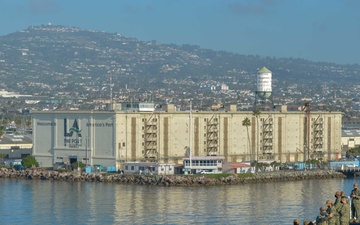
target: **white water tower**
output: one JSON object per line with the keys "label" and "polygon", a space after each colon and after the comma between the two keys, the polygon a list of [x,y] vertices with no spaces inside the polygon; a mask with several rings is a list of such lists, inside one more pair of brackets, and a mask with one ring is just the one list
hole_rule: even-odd
{"label": "white water tower", "polygon": [[257,73],[257,85],[255,93],[255,104],[254,106],[256,109],[260,102],[262,106],[263,105],[268,102],[272,103],[271,104],[271,110],[274,106],[273,107],[272,90],[272,72],[268,69],[266,67],[262,67]]}

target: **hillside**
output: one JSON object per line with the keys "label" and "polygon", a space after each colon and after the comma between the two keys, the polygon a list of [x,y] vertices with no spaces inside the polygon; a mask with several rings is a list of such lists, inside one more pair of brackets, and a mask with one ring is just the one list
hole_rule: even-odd
{"label": "hillside", "polygon": [[23,94],[33,94],[53,96],[58,92],[72,92],[76,91],[76,95],[87,95],[108,89],[111,73],[113,86],[115,91],[127,87],[142,93],[163,88],[170,89],[175,92],[194,91],[194,86],[203,87],[218,83],[227,83],[231,89],[244,89],[254,90],[256,81],[255,74],[259,68],[266,66],[273,72],[274,86],[280,88],[296,84],[299,89],[317,89],[322,85],[335,86],[352,84],[360,81],[360,65],[340,65],[322,62],[313,62],[302,59],[263,57],[251,55],[241,55],[228,52],[203,49],[198,46],[188,45],[161,44],[155,41],[146,42],[120,35],[122,34],[101,32],[72,27],[42,25],[44,26],[32,26],[26,29],[0,37],[0,67],[1,89],[21,92]]}

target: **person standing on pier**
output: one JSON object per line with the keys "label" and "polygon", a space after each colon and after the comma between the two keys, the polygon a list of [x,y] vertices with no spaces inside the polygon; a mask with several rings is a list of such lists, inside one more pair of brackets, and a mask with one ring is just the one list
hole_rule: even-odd
{"label": "person standing on pier", "polygon": [[360,204],[360,190],[358,188],[358,184],[355,183],[353,187],[355,188],[351,191],[351,193],[350,197],[352,198],[351,205],[352,214],[351,217],[351,221],[349,222],[355,222],[355,218],[356,218],[356,222],[359,222]]}
{"label": "person standing on pier", "polygon": [[327,200],[326,203],[327,210],[326,211],[329,216],[330,216],[328,221],[328,225],[335,225],[339,224],[339,215],[336,208],[335,207],[332,201],[333,200]]}
{"label": "person standing on pier", "polygon": [[324,206],[323,205],[320,209],[320,214],[317,216],[316,221],[316,225],[328,225],[328,221],[332,216],[333,215],[328,215],[327,212],[327,208]]}
{"label": "person standing on pier", "polygon": [[336,206],[340,206],[341,204],[341,192],[340,191],[336,191],[335,194],[335,199],[334,204],[335,208]]}
{"label": "person standing on pier", "polygon": [[347,202],[347,198],[345,196],[341,198],[341,200],[342,206],[340,207],[338,212],[340,216],[340,225],[349,225],[350,210],[350,206]]}

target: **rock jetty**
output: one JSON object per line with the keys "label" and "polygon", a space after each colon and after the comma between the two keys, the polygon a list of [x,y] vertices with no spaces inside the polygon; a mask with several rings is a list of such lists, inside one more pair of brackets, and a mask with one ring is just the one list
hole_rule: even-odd
{"label": "rock jetty", "polygon": [[130,175],[120,174],[98,173],[83,173],[50,171],[38,169],[31,169],[18,171],[13,169],[0,168],[0,178],[21,179],[48,180],[58,181],[85,182],[102,182],[128,184],[167,186],[202,186],[223,185],[240,184],[260,182],[289,181],[311,179],[321,179],[342,178],[346,177],[343,174],[332,170],[319,170],[297,171],[286,171],[266,172],[258,173],[248,177],[241,177],[237,175],[220,176],[218,177],[210,175]]}

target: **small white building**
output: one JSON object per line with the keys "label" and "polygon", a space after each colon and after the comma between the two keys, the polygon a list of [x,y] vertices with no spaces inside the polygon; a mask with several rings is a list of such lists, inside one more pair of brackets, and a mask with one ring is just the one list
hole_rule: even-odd
{"label": "small white building", "polygon": [[350,149],[355,148],[360,146],[360,129],[343,129],[342,131],[341,144],[344,152]]}
{"label": "small white building", "polygon": [[192,157],[191,158],[191,165],[190,162],[190,158],[184,158],[183,161],[184,167],[184,171],[186,174],[190,172],[192,174],[196,174],[204,172],[216,174],[222,173],[223,172],[222,168],[223,168],[224,157],[222,156],[194,156]]}
{"label": "small white building", "polygon": [[151,174],[160,175],[170,175],[174,174],[174,166],[175,164],[170,163],[166,163],[146,162],[125,162],[124,165],[124,173],[127,174],[144,174],[153,175]]}

